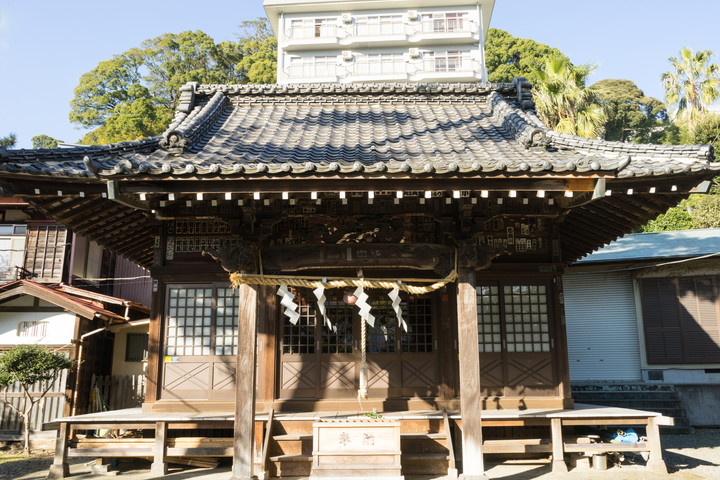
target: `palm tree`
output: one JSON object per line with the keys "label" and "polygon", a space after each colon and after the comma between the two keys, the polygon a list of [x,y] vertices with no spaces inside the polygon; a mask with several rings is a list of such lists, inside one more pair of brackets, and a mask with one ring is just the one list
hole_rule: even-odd
{"label": "palm tree", "polygon": [[547,126],[559,132],[593,138],[601,137],[606,119],[606,115],[601,105],[597,101],[593,92],[585,88],[587,77],[595,68],[587,65],[573,66],[566,57],[551,57],[546,60],[542,68],[533,70],[537,80],[534,97],[539,116]]}
{"label": "palm tree", "polygon": [[719,77],[720,69],[717,64],[711,62],[712,52],[708,50],[696,52],[689,48],[683,48],[680,52],[680,57],[670,57],[669,59],[675,72],[665,72],[661,77],[665,92],[666,104],[671,105],[677,105],[678,119],[685,122],[691,135],[693,134],[699,119],[707,109],[707,105],[720,98],[720,81]]}

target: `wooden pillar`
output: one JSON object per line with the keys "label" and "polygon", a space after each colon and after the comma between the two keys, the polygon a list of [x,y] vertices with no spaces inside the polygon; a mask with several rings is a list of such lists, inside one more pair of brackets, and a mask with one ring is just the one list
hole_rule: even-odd
{"label": "wooden pillar", "polygon": [[468,480],[486,480],[482,447],[481,413],[480,366],[478,340],[477,311],[476,276],[474,267],[461,267],[459,271],[457,294],[458,331],[460,398],[462,422],[462,458],[463,472],[460,478]]}
{"label": "wooden pillar", "polygon": [[150,470],[153,475],[162,476],[166,475],[168,473],[167,452],[167,447],[166,443],[168,430],[168,424],[165,422],[156,422],[155,435],[155,442],[153,448],[153,462]]}
{"label": "wooden pillar", "polygon": [[152,299],[148,340],[148,362],[146,372],[146,391],[144,403],[149,404],[156,402],[160,398],[161,384],[160,386],[161,372],[163,364],[161,361],[163,353],[162,347],[163,327],[164,295],[164,283],[156,278],[152,278]]}
{"label": "wooden pillar", "polygon": [[253,475],[253,448],[256,386],[256,347],[258,298],[257,287],[249,285],[239,285],[239,310],[238,347],[236,376],[236,402],[234,432],[234,443],[232,480],[251,480]]}
{"label": "wooden pillar", "polygon": [[568,472],[567,465],[564,460],[564,447],[562,435],[562,418],[551,418],[551,430],[552,452],[552,473],[564,473]]}
{"label": "wooden pillar", "polygon": [[656,417],[649,417],[646,429],[650,451],[649,452],[649,458],[647,462],[647,467],[652,471],[658,473],[667,474],[667,468],[662,456],[662,452],[659,426]]}
{"label": "wooden pillar", "polygon": [[59,424],[56,441],[56,449],[53,463],[50,467],[47,478],[50,479],[61,479],[69,476],[69,466],[67,462],[68,454],[68,447],[70,432],[70,425],[65,422]]}

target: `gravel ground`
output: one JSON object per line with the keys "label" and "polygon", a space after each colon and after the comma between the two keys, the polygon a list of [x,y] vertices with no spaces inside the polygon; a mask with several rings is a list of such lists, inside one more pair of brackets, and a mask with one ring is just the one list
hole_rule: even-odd
{"label": "gravel ground", "polygon": [[[671,473],[664,475],[649,473],[641,464],[633,464],[629,458],[622,466],[603,471],[588,469],[573,469],[567,474],[551,474],[549,462],[508,462],[501,464],[488,463],[487,469],[489,479],[522,480],[540,479],[545,480],[657,480],[667,479],[678,480],[720,479],[720,429],[696,429],[693,435],[663,435],[664,458]],[[43,480],[53,459],[49,452],[35,454],[29,458],[18,457],[16,452],[0,452],[0,480]],[[198,480],[228,480],[230,469],[227,465],[214,470],[206,470],[194,468],[171,468],[169,474],[164,477],[169,480],[193,479]],[[149,462],[140,460],[122,460],[118,466],[120,476],[129,480],[147,480],[153,478],[149,473]],[[106,477],[89,473],[89,467],[83,464],[90,459],[71,459],[71,478],[77,480],[99,480]],[[439,480],[438,477],[405,476],[407,480]]]}

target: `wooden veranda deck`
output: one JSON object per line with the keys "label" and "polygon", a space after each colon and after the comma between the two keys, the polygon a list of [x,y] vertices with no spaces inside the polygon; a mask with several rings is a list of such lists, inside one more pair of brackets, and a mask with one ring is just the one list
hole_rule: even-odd
{"label": "wooden veranda deck", "polygon": [[[168,436],[170,430],[184,430],[211,429],[232,431],[234,414],[228,411],[185,413],[145,413],[140,407],[120,410],[59,418],[46,425],[45,429],[58,428],[58,434],[54,464],[51,468],[51,478],[62,478],[67,475],[67,457],[144,457],[153,459],[152,471],[156,473],[167,472],[167,463],[183,457],[233,457],[233,440],[231,436],[206,437]],[[673,419],[654,412],[622,408],[579,404],[572,409],[484,410],[481,413],[483,427],[547,427],[548,435],[541,438],[498,440],[487,439],[483,443],[483,454],[516,454],[541,453],[551,454],[553,461],[553,472],[567,472],[566,454],[579,453],[587,455],[615,451],[648,452],[647,466],[654,471],[667,472],[662,457],[659,425],[672,425]],[[436,423],[440,427],[434,438],[442,437],[448,452],[446,457],[448,473],[455,471],[455,456],[461,462],[462,455],[459,431],[463,428],[460,412],[428,411],[381,412],[384,418],[397,420],[410,428],[401,427],[402,435],[417,437],[419,433],[413,425]],[[272,460],[268,455],[268,444],[272,438],[272,425],[310,424],[318,420],[364,418],[364,412],[354,411],[336,412],[260,413],[255,416],[255,448],[254,461],[257,471],[266,472],[268,463]],[[567,435],[569,428],[583,426],[640,426],[646,429],[646,441],[630,444],[578,442],[577,436]],[[101,430],[154,430],[154,438],[91,438],[75,435],[75,431]],[[303,460],[309,465],[308,454],[292,455],[294,461]]]}

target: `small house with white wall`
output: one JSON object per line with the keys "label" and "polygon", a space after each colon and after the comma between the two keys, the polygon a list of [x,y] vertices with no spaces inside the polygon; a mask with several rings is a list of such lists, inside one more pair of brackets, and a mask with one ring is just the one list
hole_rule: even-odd
{"label": "small house with white wall", "polygon": [[612,384],[673,385],[681,400],[692,425],[720,425],[720,304],[720,229],[691,230],[630,234],[579,260],[566,270],[564,279],[570,377],[573,384],[590,382]]}

